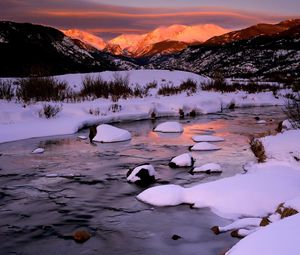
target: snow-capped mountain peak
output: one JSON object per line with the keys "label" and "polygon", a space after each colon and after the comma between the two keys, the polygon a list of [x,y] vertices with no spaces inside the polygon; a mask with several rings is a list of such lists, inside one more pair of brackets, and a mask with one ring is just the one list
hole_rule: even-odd
{"label": "snow-capped mountain peak", "polygon": [[90,45],[99,50],[103,50],[106,46],[106,42],[101,38],[92,34],[81,30],[75,29],[70,29],[68,30],[61,30],[64,34],[74,39],[77,39],[81,41]]}

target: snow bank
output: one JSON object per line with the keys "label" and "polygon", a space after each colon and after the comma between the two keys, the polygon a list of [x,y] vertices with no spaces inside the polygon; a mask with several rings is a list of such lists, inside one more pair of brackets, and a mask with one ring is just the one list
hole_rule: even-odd
{"label": "snow bank", "polygon": [[104,124],[97,126],[97,133],[95,137],[94,136],[93,141],[98,142],[102,142],[106,143],[117,142],[126,141],[131,139],[131,135],[127,130],[121,129],[107,124]]}
{"label": "snow bank", "polygon": [[155,132],[172,133],[179,133],[183,132],[183,127],[180,123],[176,122],[171,122],[165,122],[158,125],[154,130]]}
{"label": "snow bank", "polygon": [[190,150],[193,151],[207,151],[220,150],[221,148],[215,145],[211,144],[207,142],[202,142],[195,144],[196,145],[190,147]]}
{"label": "snow bank", "polygon": [[273,159],[281,161],[287,161],[300,167],[300,130],[290,130],[283,133],[280,133],[275,136],[267,136],[263,138],[261,138],[261,140],[265,149],[265,152],[268,159]]}
{"label": "snow bank", "polygon": [[[170,85],[179,86],[181,82],[189,78],[199,83],[204,83],[210,80],[209,78],[191,73],[178,71],[154,70],[130,70],[132,71],[92,73],[88,74],[91,78],[100,75],[105,80],[111,80],[116,73],[124,77],[128,75],[130,86],[134,87],[138,84],[143,87],[149,83],[155,81],[157,86],[149,90],[148,96],[144,98],[137,98],[121,99],[117,102],[120,110],[113,112],[110,107],[115,103],[108,99],[98,99],[91,101],[87,101],[76,103],[62,103],[62,111],[52,119],[48,119],[40,118],[38,114],[43,105],[42,102],[30,104],[25,106],[21,103],[9,102],[0,99],[0,142],[5,142],[35,137],[71,134],[76,132],[81,128],[88,125],[130,120],[150,119],[153,112],[157,117],[170,116],[179,116],[179,109],[185,109],[188,111],[196,110],[195,111],[202,114],[219,112],[225,106],[234,100],[236,107],[279,105],[285,104],[283,98],[276,99],[271,92],[256,94],[248,94],[244,92],[230,93],[224,93],[201,91],[189,96],[184,93],[172,96],[158,96],[157,92],[162,85]],[[82,88],[82,80],[87,74],[66,74],[68,75],[57,76],[56,79],[65,81],[78,92]]]}
{"label": "snow bank", "polygon": [[289,166],[284,164],[280,165],[269,163],[255,165],[255,168],[251,170],[246,174],[238,175],[208,183],[200,184],[190,188],[182,188],[175,185],[169,185],[152,188],[141,193],[137,198],[149,204],[163,206],[174,205],[182,203],[188,203],[198,208],[209,207],[217,214],[224,217],[234,219],[241,216],[258,217],[262,217],[272,213],[280,203],[300,195],[300,172]]}
{"label": "snow bank", "polygon": [[193,136],[192,139],[194,142],[217,142],[224,141],[224,138],[216,136],[210,135],[196,135],[198,136]]}
{"label": "snow bank", "polygon": [[193,165],[194,161],[194,160],[190,154],[186,153],[184,154],[182,154],[176,157],[172,158],[169,164],[169,166],[173,168],[180,167],[189,167]]}
{"label": "snow bank", "polygon": [[280,255],[284,254],[293,255],[298,255],[300,250],[300,244],[299,240],[300,230],[300,213],[272,224],[263,228],[248,236],[244,239],[239,242],[231,249],[225,254],[228,255]]}

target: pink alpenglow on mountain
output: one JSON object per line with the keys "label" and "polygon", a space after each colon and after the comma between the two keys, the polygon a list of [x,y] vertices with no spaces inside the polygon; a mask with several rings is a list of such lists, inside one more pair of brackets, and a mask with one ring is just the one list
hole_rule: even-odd
{"label": "pink alpenglow on mountain", "polygon": [[70,29],[68,30],[61,30],[64,34],[74,39],[77,39],[85,43],[90,45],[99,50],[103,50],[106,46],[106,42],[101,38],[92,34],[81,30],[74,29]]}

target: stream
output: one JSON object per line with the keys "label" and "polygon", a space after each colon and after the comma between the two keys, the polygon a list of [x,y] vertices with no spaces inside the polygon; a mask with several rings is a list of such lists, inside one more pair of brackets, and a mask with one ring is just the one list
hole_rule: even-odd
{"label": "stream", "polygon": [[[145,189],[126,182],[126,174],[129,169],[143,163],[151,163],[158,173],[158,186],[164,183],[177,184],[186,187],[223,178],[244,172],[243,167],[247,162],[256,160],[249,148],[248,140],[250,135],[273,132],[284,116],[280,107],[258,107],[237,109],[223,113],[205,115],[179,120],[175,118],[162,118],[154,121],[148,120],[112,124],[131,132],[132,140],[127,142],[91,145],[88,141],[79,139],[79,135],[88,136],[88,129],[83,130],[73,135],[37,138],[0,144],[0,254],[33,254],[54,255],[58,254],[113,255],[133,254],[154,255],[166,254],[205,255],[220,255],[232,247],[239,240],[233,238],[227,233],[217,236],[210,231],[211,226],[229,224],[229,220],[218,217],[208,209],[192,209],[187,205],[172,207],[154,207],[143,203],[134,198]],[[195,166],[207,163],[220,163],[224,173],[216,175],[196,174],[191,176],[188,172],[190,168],[171,169],[168,165],[170,159],[188,151],[188,147],[194,144],[191,137],[200,134],[210,134],[224,137],[226,141],[215,143],[223,149],[218,151],[204,152],[190,152],[196,160]],[[180,121],[184,126],[184,134],[165,134],[152,132],[153,126],[168,120]],[[86,229],[92,237],[84,243],[78,243],[69,237],[77,229]],[[32,154],[31,151],[38,147],[46,148],[44,154]],[[268,122],[265,124],[256,124],[255,115]],[[177,240],[172,239],[173,234],[182,237]]]}

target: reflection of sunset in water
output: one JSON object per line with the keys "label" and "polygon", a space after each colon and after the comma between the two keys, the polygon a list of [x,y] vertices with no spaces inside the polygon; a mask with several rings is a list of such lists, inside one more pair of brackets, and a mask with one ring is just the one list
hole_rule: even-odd
{"label": "reflection of sunset in water", "polygon": [[147,135],[148,139],[150,138],[151,142],[155,144],[162,144],[167,142],[176,145],[189,145],[193,144],[192,136],[196,135],[209,134],[214,134],[218,136],[225,137],[228,135],[228,127],[229,123],[225,120],[214,120],[207,122],[207,118],[206,120],[194,120],[198,123],[183,123],[184,127],[184,133],[165,133],[149,131]]}

